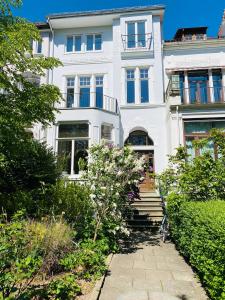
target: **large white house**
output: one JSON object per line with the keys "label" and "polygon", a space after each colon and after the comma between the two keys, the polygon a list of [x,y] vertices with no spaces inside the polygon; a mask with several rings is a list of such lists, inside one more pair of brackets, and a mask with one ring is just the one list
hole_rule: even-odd
{"label": "large white house", "polygon": [[42,43],[35,43],[34,48],[36,55],[44,55],[59,58],[63,65],[49,72],[41,81],[56,85],[60,88],[63,98],[58,105],[59,112],[56,116],[56,123],[47,128],[41,128],[38,124],[34,129],[34,137],[41,140],[45,140],[58,154],[67,154],[68,160],[65,170],[71,178],[76,178],[79,171],[78,162],[79,158],[85,156],[85,151],[91,143],[99,143],[102,138],[119,146],[130,143],[138,153],[148,156],[149,165],[157,173],[162,171],[167,165],[168,155],[173,153],[175,148],[181,145],[187,145],[190,153],[197,156],[192,147],[193,140],[206,136],[212,127],[225,128],[225,39],[222,34],[224,25],[221,25],[219,38],[207,38],[207,27],[179,29],[172,41],[164,41],[162,36],[164,7],[160,5],[85,12],[55,14],[48,16],[47,22],[37,24],[42,36]]}

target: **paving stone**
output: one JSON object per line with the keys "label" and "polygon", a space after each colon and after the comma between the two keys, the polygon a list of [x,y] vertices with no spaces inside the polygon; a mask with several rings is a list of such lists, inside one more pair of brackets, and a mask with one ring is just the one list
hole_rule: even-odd
{"label": "paving stone", "polygon": [[136,240],[140,241],[143,238],[145,242],[136,244],[132,243],[131,253],[114,255],[108,274],[101,292],[100,300],[182,300],[208,300],[205,292],[191,268],[175,248],[172,243],[162,243],[155,237],[141,232],[136,234]]}
{"label": "paving stone", "polygon": [[188,281],[193,282],[195,279],[194,274],[191,272],[176,271],[172,271],[172,274],[175,280],[182,281]]}
{"label": "paving stone", "polygon": [[156,262],[152,261],[148,261],[147,263],[147,261],[135,260],[133,266],[134,269],[141,269],[146,270],[150,269],[152,270],[154,269],[155,271],[156,267]]}
{"label": "paving stone", "polygon": [[138,279],[134,279],[133,282],[133,288],[136,289],[140,290],[157,291],[162,291],[162,285],[159,279],[152,280]]}
{"label": "paving stone", "polygon": [[101,294],[99,299],[102,300],[148,300],[148,295],[147,291],[143,291],[132,289],[126,290],[126,291],[113,288],[111,289],[105,289]]}
{"label": "paving stone", "polygon": [[[168,293],[160,292],[149,292],[149,300],[180,300],[183,298],[179,298],[175,296]],[[184,299],[186,299],[185,297]],[[189,298],[187,299],[189,300]]]}
{"label": "paving stone", "polygon": [[146,279],[149,280],[154,280],[156,278],[159,280],[163,281],[164,280],[173,280],[172,273],[169,271],[152,270],[146,270]]}

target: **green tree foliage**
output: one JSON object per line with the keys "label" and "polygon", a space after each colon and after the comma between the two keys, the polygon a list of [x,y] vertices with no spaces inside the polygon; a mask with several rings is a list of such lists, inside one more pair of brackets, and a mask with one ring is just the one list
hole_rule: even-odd
{"label": "green tree foliage", "polygon": [[2,0],[0,3],[0,10],[1,14],[0,21],[0,126],[0,196],[1,200],[10,193],[25,191],[29,191],[40,188],[42,183],[53,183],[57,176],[57,169],[54,155],[45,146],[33,141],[26,131],[36,123],[40,123],[46,125],[54,121],[55,110],[54,105],[60,97],[60,92],[58,88],[53,85],[47,84],[37,84],[33,78],[39,78],[46,75],[50,70],[62,64],[54,58],[47,58],[43,56],[35,57],[32,52],[31,41],[37,41],[41,39],[39,32],[35,25],[24,20],[13,16],[11,12],[11,7],[17,7],[22,4],[20,0]]}
{"label": "green tree foliage", "polygon": [[[194,145],[201,151],[201,155],[198,156],[191,160],[186,153],[186,149],[181,147],[177,149],[176,155],[170,157],[169,162],[169,166],[159,177],[161,184],[161,189],[164,194],[169,194],[173,192],[189,200],[196,201],[205,201],[215,199],[225,199],[225,138],[224,133],[218,130],[213,130],[208,138],[200,140],[201,141]],[[205,147],[209,142],[214,144],[218,153],[216,159],[213,153],[204,149]]]}

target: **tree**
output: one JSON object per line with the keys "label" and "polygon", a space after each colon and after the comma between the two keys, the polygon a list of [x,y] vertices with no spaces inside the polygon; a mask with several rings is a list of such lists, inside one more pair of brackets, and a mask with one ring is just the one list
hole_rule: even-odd
{"label": "tree", "polygon": [[[17,7],[22,4],[20,0],[1,0],[0,5],[0,111],[0,192],[3,193],[13,187],[12,191],[25,188],[27,190],[40,187],[41,183],[46,181],[52,184],[54,176],[48,176],[51,169],[52,174],[56,174],[56,166],[55,157],[47,150],[45,146],[38,145],[27,133],[27,128],[31,127],[36,123],[40,123],[46,125],[54,121],[56,109],[54,108],[55,104],[60,98],[60,91],[55,85],[45,84],[38,85],[27,77],[26,74],[37,77],[45,76],[47,71],[62,65],[57,59],[49,57],[35,57],[32,52],[31,41],[37,41],[41,39],[39,32],[35,25],[23,19],[12,16],[11,7]],[[48,163],[44,166],[45,158]]]}

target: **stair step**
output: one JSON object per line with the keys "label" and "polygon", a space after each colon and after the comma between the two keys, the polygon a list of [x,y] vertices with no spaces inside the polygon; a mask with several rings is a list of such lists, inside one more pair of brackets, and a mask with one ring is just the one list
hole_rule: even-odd
{"label": "stair step", "polygon": [[142,203],[138,202],[140,203],[134,202],[136,203],[132,203],[131,206],[133,208],[137,208],[137,210],[140,206],[140,208],[144,208],[146,207],[150,209],[151,210],[159,209],[162,210],[162,206],[161,203],[159,204],[152,202],[154,203]]}
{"label": "stair step", "polygon": [[159,217],[163,217],[163,212],[161,211],[155,211],[143,210],[139,210],[137,211],[133,211],[133,214],[136,215],[144,215],[152,217],[154,216]]}
{"label": "stair step", "polygon": [[160,199],[160,195],[158,193],[154,192],[140,192],[139,195],[141,197],[159,197]]}

